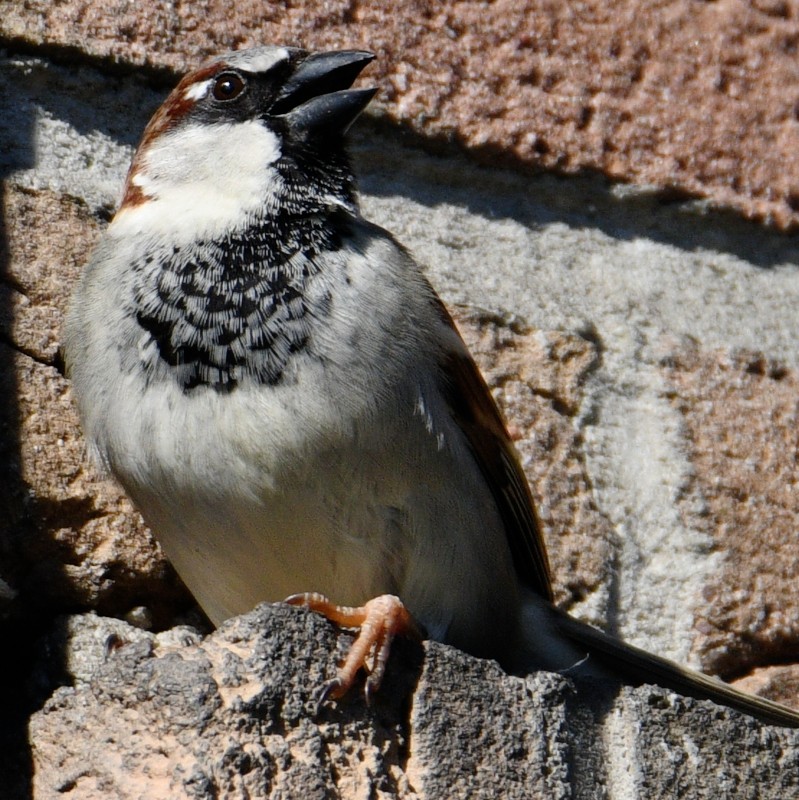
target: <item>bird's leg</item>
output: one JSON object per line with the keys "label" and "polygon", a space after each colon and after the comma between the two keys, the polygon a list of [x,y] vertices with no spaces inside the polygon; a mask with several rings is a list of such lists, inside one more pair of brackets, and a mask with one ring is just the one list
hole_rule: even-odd
{"label": "bird's leg", "polygon": [[421,629],[397,596],[391,595],[381,595],[356,608],[336,605],[323,595],[316,593],[301,593],[287,598],[285,602],[294,605],[307,607],[341,627],[360,629],[358,634],[343,663],[339,667],[337,676],[325,690],[324,698],[340,698],[350,689],[360,668],[364,668],[368,674],[365,690],[367,700],[378,690],[384,675],[392,641],[398,633],[422,639]]}

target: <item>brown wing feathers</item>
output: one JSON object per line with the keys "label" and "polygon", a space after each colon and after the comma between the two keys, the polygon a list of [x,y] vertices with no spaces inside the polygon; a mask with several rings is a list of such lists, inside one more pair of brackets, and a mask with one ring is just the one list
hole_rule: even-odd
{"label": "brown wing feathers", "polygon": [[[533,500],[527,481],[499,411],[484,380],[462,341],[462,352],[451,352],[445,356],[447,363],[442,366],[448,382],[443,388],[456,422],[467,438],[475,458],[491,490],[502,518],[515,567],[523,583],[547,599],[552,600],[550,569]],[[442,305],[440,311],[443,320],[456,331],[452,318]]]}

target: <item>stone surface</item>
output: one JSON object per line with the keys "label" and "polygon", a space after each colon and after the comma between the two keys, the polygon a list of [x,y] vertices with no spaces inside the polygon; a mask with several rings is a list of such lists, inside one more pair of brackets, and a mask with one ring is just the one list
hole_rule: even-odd
{"label": "stone surface", "polygon": [[[524,679],[504,675],[493,662],[477,660],[438,644],[397,643],[383,687],[370,706],[356,690],[341,701],[318,704],[319,690],[335,671],[333,655],[352,640],[314,615],[280,606],[261,606],[253,613],[234,619],[200,643],[184,632],[170,642],[94,617],[65,620],[55,638],[68,654],[79,638],[95,642],[72,675],[76,685],[59,688],[31,720],[32,793],[37,799],[65,796],[79,800],[98,798],[324,797],[437,798],[448,796],[479,798],[633,798],[790,797],[799,785],[799,732],[768,727],[710,703],[682,698],[652,686],[617,691],[610,686],[576,687],[560,676],[541,672]],[[117,644],[112,648],[98,646],[104,633]]]}
{"label": "stone surface", "polygon": [[301,44],[312,48],[365,47],[379,54],[368,79],[381,85],[381,113],[431,141],[459,144],[489,163],[515,163],[564,171],[597,170],[612,178],[695,196],[783,226],[797,225],[799,200],[792,177],[799,166],[799,113],[797,109],[799,8],[794,0],[703,2],[660,0],[642,8],[638,0],[618,0],[611,5],[597,0],[574,7],[557,0],[501,0],[487,4],[478,0],[438,3],[433,0],[398,0],[370,3],[334,0],[316,6],[243,0],[234,6],[217,0],[177,5],[167,0],[94,2],[90,0],[0,2],[0,37],[14,45],[45,46],[92,57],[182,71],[204,57],[229,49],[265,43]]}
{"label": "stone surface", "polygon": [[799,756],[791,743],[795,733],[754,725],[742,716],[729,717],[723,710],[700,704],[701,708],[675,695],[665,695],[654,687],[623,690],[608,719],[610,763],[608,767],[610,797],[683,798],[731,798],[753,800],[763,797],[787,798],[795,796],[799,790]]}
{"label": "stone surface", "polygon": [[[702,352],[696,345],[689,345],[666,359],[671,401],[683,416],[693,471],[686,496],[700,495],[704,504],[702,519],[716,547],[727,555],[718,572],[708,576],[696,622],[698,636],[694,645],[704,667],[710,671],[730,675],[746,672],[748,667],[784,662],[791,658],[799,632],[799,596],[795,590],[799,564],[795,533],[799,528],[799,470],[797,466],[797,430],[799,426],[799,377],[796,370],[756,352]],[[695,516],[693,507],[686,512]]]}
{"label": "stone surface", "polygon": [[795,707],[797,704],[796,699],[799,695],[799,667],[794,664],[784,666],[774,666],[757,669],[745,677],[733,682],[737,689],[745,692],[762,696],[779,703]]}

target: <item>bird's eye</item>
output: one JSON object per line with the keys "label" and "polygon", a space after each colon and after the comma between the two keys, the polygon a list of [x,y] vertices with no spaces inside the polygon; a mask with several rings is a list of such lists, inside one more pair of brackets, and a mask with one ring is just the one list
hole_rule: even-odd
{"label": "bird's eye", "polygon": [[213,88],[213,97],[219,101],[228,101],[233,100],[240,96],[246,87],[246,82],[237,73],[224,73],[216,78]]}

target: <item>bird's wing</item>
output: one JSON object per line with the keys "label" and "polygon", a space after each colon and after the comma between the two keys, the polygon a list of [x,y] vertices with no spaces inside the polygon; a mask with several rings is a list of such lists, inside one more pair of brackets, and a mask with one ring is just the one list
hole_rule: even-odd
{"label": "bird's wing", "polygon": [[526,478],[499,411],[483,378],[458,333],[452,318],[442,304],[438,300],[440,318],[449,326],[457,339],[457,345],[442,353],[442,371],[445,377],[442,387],[454,420],[462,431],[492,493],[504,524],[508,542],[516,571],[524,584],[548,600],[552,599],[550,568],[532,496]]}

